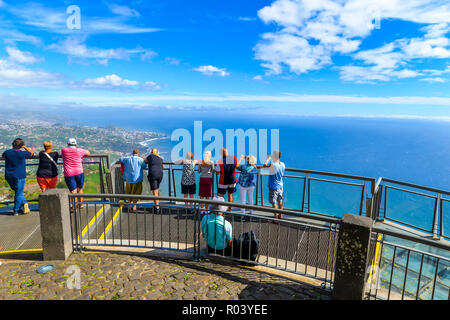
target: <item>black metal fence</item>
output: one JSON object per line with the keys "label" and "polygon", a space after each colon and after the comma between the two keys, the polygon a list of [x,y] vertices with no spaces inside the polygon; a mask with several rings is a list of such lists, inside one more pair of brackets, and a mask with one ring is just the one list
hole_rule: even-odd
{"label": "black metal fence", "polygon": [[[195,260],[204,256],[212,255],[245,263],[260,265],[306,276],[319,280],[324,289],[331,290],[334,277],[334,268],[339,220],[331,217],[306,215],[297,212],[252,206],[196,199],[189,200],[193,206],[186,206],[183,198],[142,196],[110,195],[85,195],[82,202],[81,195],[70,195],[72,230],[75,250],[82,250],[86,247],[99,246],[133,247],[174,250],[190,253]],[[234,211],[201,210],[199,204],[212,205],[230,205]],[[259,210],[257,215],[244,214],[240,212],[241,208]],[[245,235],[255,234],[258,243],[245,241]],[[271,217],[278,212],[283,212],[284,219],[280,221]],[[136,211],[132,210],[133,200],[139,200]],[[104,201],[89,201],[100,196],[104,197]],[[152,201],[156,199],[163,201],[157,207]],[[225,239],[226,246],[220,241]],[[214,248],[210,242],[214,240]],[[208,228],[213,223],[213,229]]]}

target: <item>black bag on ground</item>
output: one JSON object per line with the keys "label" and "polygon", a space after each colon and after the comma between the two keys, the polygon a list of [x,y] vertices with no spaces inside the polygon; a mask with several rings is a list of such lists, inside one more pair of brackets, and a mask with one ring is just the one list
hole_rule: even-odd
{"label": "black bag on ground", "polygon": [[256,261],[258,253],[259,245],[259,241],[253,231],[249,231],[251,232],[246,232],[240,235],[238,240],[233,242],[233,257],[236,258],[245,260]]}

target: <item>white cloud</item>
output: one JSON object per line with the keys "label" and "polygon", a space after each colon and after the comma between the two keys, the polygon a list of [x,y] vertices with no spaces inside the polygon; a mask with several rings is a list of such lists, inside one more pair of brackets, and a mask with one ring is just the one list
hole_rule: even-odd
{"label": "white cloud", "polygon": [[32,64],[42,60],[35,57],[29,52],[22,51],[16,48],[12,47],[7,47],[6,50],[9,56],[8,60],[15,62],[25,64]]}
{"label": "white cloud", "polygon": [[262,80],[262,76],[261,75],[257,75],[252,78],[252,79],[256,81],[261,81]]}
{"label": "white cloud", "polygon": [[122,60],[128,60],[134,56],[140,56],[142,61],[147,61],[158,54],[152,50],[140,48],[133,49],[115,48],[106,49],[100,48],[89,47],[84,43],[86,38],[84,37],[68,37],[66,39],[48,46],[48,48],[57,52],[65,54],[71,57],[75,57],[87,59],[96,59],[97,62],[104,65],[108,64],[109,60],[113,59]]}
{"label": "white cloud", "polygon": [[145,89],[154,90],[160,90],[161,88],[161,86],[155,82],[151,81],[146,81],[148,82],[145,82],[143,86]]}
{"label": "white cloud", "polygon": [[63,76],[59,74],[38,70],[32,70],[19,65],[11,61],[5,60],[0,60],[0,87],[15,88],[33,87],[44,88],[60,88],[63,84]]}
{"label": "white cloud", "polygon": [[129,59],[129,52],[126,50],[121,48],[117,49],[109,49],[89,48],[84,42],[85,38],[69,37],[64,40],[54,44],[50,45],[49,48],[57,52],[65,54],[76,57],[84,58],[107,59]]}
{"label": "white cloud", "polygon": [[[421,38],[417,37],[409,39],[399,39],[378,48],[370,50],[361,51],[353,55],[354,59],[363,61],[364,66],[345,66],[340,68],[341,72],[341,79],[349,81],[364,82],[375,80],[388,81],[394,79],[416,77],[423,73],[405,68],[408,63],[412,63],[423,58],[437,58],[442,59],[450,57],[450,41],[443,35],[450,30],[450,25],[441,23],[421,28],[425,35]],[[434,75],[444,72],[435,70]]]}
{"label": "white cloud", "polygon": [[437,83],[442,83],[446,82],[446,80],[442,78],[438,77],[433,77],[435,78],[422,78],[419,80],[428,82],[433,83],[439,82]]}
{"label": "white cloud", "polygon": [[112,4],[108,6],[111,12],[118,15],[129,17],[140,17],[140,13],[138,11],[127,6],[122,6],[114,4]]}
{"label": "white cloud", "polygon": [[206,65],[196,68],[192,69],[199,72],[200,72],[205,75],[209,75],[209,76],[213,75],[217,75],[223,77],[231,75],[229,74],[231,73],[227,72],[225,68],[218,68],[214,66],[210,65]]}
{"label": "white cloud", "polygon": [[251,21],[255,21],[257,19],[254,17],[238,17],[238,20],[247,22]]}
{"label": "white cloud", "polygon": [[[327,103],[350,104],[372,104],[395,105],[399,104],[404,105],[429,105],[450,106],[450,97],[435,97],[413,96],[378,97],[362,96],[324,95],[309,95],[288,94],[284,95],[225,95],[221,96],[205,95],[165,95],[114,97],[115,103],[146,104],[153,102],[181,102],[185,103],[190,102],[250,102],[303,103]],[[83,103],[95,103],[98,105],[107,105],[111,100],[110,96],[82,97],[84,96],[69,97],[65,96],[60,99],[71,99],[79,101]]]}
{"label": "white cloud", "polygon": [[[67,17],[65,8],[49,8],[37,3],[30,3],[30,4],[11,7],[7,9],[19,18],[16,22],[41,29],[46,30],[52,33],[63,34],[71,34],[75,31],[67,28],[66,23]],[[127,16],[122,15],[118,17],[108,18],[90,17],[82,13],[81,28],[77,33],[84,34],[101,34],[110,33],[131,34],[148,33],[162,30],[158,28],[141,27],[126,23]]]}
{"label": "white cloud", "polygon": [[147,81],[141,84],[139,81],[133,80],[124,79],[116,74],[112,74],[96,78],[88,79],[81,82],[72,82],[71,87],[75,89],[115,89],[128,90],[126,89],[142,90],[146,91],[151,90],[160,90],[162,86],[153,81]]}
{"label": "white cloud", "polygon": [[94,79],[87,79],[83,81],[83,86],[90,88],[117,88],[121,87],[125,88],[130,87],[134,87],[139,85],[138,81],[127,80],[120,77],[114,74],[110,74],[112,75],[107,75],[103,77],[99,77]]}
{"label": "white cloud", "polygon": [[152,50],[146,50],[144,49],[142,54],[141,55],[141,61],[151,61],[152,59],[158,55],[159,54]]}
{"label": "white cloud", "polygon": [[175,65],[179,65],[180,64],[180,60],[179,60],[175,58],[170,57],[166,57],[165,60],[167,63]]}
{"label": "white cloud", "polygon": [[[255,58],[262,61],[260,65],[267,69],[266,74],[282,74],[285,70],[298,74],[306,73],[312,70],[317,70],[332,64],[332,57],[337,54],[346,55],[354,55],[354,59],[363,61],[364,66],[346,66],[341,68],[341,78],[356,81],[379,80],[385,81],[393,79],[417,76],[419,72],[406,68],[405,63],[414,59],[427,58],[448,58],[450,53],[449,48],[449,39],[444,36],[449,32],[450,8],[442,1],[434,1],[412,0],[408,1],[394,0],[344,0],[340,1],[322,0],[311,1],[307,0],[277,0],[257,12],[259,17],[265,24],[274,24],[277,28],[275,32],[264,33],[255,48]],[[381,28],[384,19],[398,19],[428,25],[423,28],[424,36],[410,39],[399,39],[380,48],[358,52],[362,40],[368,36],[377,25],[376,21],[381,21]]]}

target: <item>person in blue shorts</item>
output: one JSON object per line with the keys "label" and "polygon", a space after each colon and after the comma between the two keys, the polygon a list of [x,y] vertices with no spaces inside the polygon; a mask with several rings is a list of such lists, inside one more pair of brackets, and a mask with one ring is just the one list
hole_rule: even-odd
{"label": "person in blue shorts", "polygon": [[[269,171],[269,180],[268,184],[269,190],[269,201],[274,209],[283,209],[283,177],[285,170],[285,164],[280,161],[281,157],[281,151],[275,150],[272,154],[268,156],[264,164],[262,169]],[[282,219],[282,214],[274,214],[275,218]],[[270,165],[268,164],[270,160]]]}

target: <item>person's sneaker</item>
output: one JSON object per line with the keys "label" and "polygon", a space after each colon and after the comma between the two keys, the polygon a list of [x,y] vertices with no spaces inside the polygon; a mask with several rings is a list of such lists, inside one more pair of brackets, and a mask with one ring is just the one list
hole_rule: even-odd
{"label": "person's sneaker", "polygon": [[13,216],[18,216],[20,214],[17,212],[13,212]]}
{"label": "person's sneaker", "polygon": [[24,203],[24,207],[23,214],[29,214],[30,212],[29,206],[27,202],[25,205]]}

